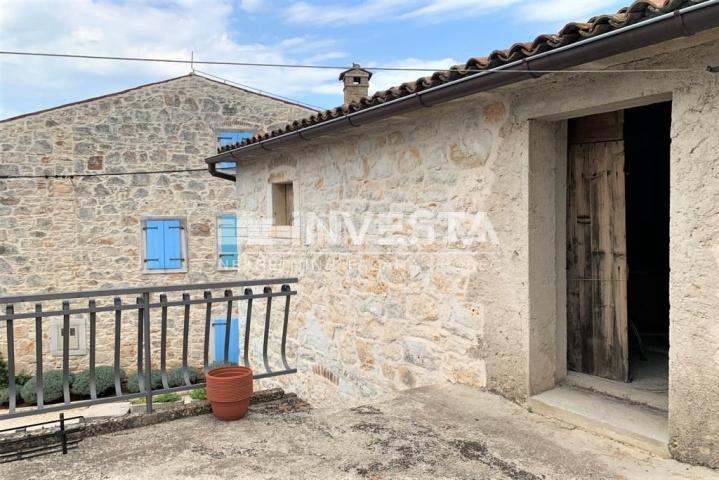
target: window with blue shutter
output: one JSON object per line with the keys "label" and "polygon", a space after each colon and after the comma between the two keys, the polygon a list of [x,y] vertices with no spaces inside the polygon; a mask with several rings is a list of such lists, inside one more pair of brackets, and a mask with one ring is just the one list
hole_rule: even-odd
{"label": "window with blue shutter", "polygon": [[179,219],[163,220],[164,232],[164,247],[165,269],[181,269],[184,263],[184,259],[182,249],[182,226]]}
{"label": "window with blue shutter", "polygon": [[186,264],[184,248],[183,227],[181,219],[151,219],[145,221],[143,226],[145,239],[145,247],[144,262],[146,270],[176,270],[183,269]]}
{"label": "window with blue shutter", "polygon": [[[221,131],[217,137],[218,147],[234,144],[239,142],[254,135],[254,132],[250,131]],[[219,162],[216,167],[221,170],[235,169],[235,162]]]}
{"label": "window with blue shutter", "polygon": [[237,218],[235,214],[222,214],[217,217],[218,255],[218,268],[236,268],[238,264],[237,225]]}
{"label": "window with blue shutter", "polygon": [[145,256],[144,260],[146,269],[150,270],[165,269],[164,246],[164,228],[162,220],[147,220],[144,227],[145,233]]}

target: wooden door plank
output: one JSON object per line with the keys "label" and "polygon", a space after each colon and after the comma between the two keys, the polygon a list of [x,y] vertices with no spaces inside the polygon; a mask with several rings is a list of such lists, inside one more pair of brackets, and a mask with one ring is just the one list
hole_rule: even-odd
{"label": "wooden door plank", "polygon": [[568,141],[570,145],[604,142],[619,141],[623,141],[624,111],[620,110],[581,117],[570,120],[568,131]]}
{"label": "wooden door plank", "polygon": [[628,381],[628,355],[626,281],[626,241],[625,216],[624,154],[622,141],[605,141],[570,145],[568,152],[567,279],[568,368],[574,370],[622,381]]}
{"label": "wooden door plank", "polygon": [[626,249],[626,208],[625,161],[624,142],[612,142],[608,147],[608,156],[612,161],[609,177],[611,186],[611,203],[613,207],[610,219],[612,257],[612,289],[614,312],[614,336],[612,340],[614,365],[612,369],[613,378],[625,382],[629,382],[629,371],[628,358],[629,354],[628,335],[628,306],[627,297],[628,273]]}
{"label": "wooden door plank", "polygon": [[576,279],[580,277],[579,265],[581,242],[578,237],[577,210],[577,199],[581,181],[581,168],[578,168],[576,160],[577,156],[574,147],[570,146],[568,153],[567,198],[567,239],[566,243],[567,255],[567,320],[568,324],[567,335],[567,368],[576,371],[582,371],[582,342],[581,329],[577,323],[581,317],[579,310],[581,308],[580,285]]}

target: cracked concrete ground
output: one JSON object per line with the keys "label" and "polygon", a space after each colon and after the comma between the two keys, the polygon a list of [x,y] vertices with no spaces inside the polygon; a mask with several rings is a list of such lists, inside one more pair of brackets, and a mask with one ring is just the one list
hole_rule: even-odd
{"label": "cracked concrete ground", "polygon": [[222,423],[207,415],[85,439],[78,449],[65,456],[53,455],[33,460],[0,465],[0,478],[11,480],[78,478],[95,479],[177,478],[182,479],[269,478],[467,478],[516,479],[557,478],[718,479],[719,472],[655,457],[644,452],[531,413],[500,397],[458,385],[440,385],[403,392],[394,398],[338,411],[315,409],[308,413],[271,413],[265,408],[253,410],[242,422]]}

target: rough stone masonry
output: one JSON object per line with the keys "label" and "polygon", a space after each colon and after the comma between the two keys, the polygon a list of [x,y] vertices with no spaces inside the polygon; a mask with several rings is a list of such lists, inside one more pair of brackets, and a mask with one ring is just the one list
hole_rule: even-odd
{"label": "rough stone masonry", "polygon": [[[446,380],[491,390],[520,402],[561,382],[566,374],[565,242],[562,229],[565,224],[567,118],[671,100],[671,304],[669,414],[670,451],[682,460],[719,467],[719,343],[716,246],[719,242],[719,147],[716,126],[719,121],[719,87],[717,76],[706,71],[706,65],[716,62],[717,31],[680,42],[660,45],[595,64],[591,67],[657,71],[587,75],[567,72],[453,101],[274,151],[243,154],[236,185],[242,218],[271,219],[272,183],[292,182],[298,222],[290,229],[269,229],[270,244],[248,244],[239,262],[243,277],[295,275],[303,279],[290,334],[300,373],[277,381],[311,402],[340,404]],[[453,242],[447,234],[447,212],[484,213],[487,223],[478,242]],[[334,213],[345,231],[338,241],[314,228],[317,217],[328,228]],[[433,227],[439,241],[421,242],[429,226]],[[418,212],[428,213],[417,225],[411,221]],[[365,241],[354,242],[361,231]]]}
{"label": "rough stone masonry", "polygon": [[[48,292],[237,280],[237,271],[217,268],[217,214],[236,211],[233,186],[201,172],[48,179],[0,179],[0,296]],[[302,106],[255,93],[195,75],[191,75],[0,122],[0,175],[61,175],[204,168],[204,158],[214,153],[220,131],[264,131],[313,112]],[[141,263],[142,218],[176,216],[186,220],[189,258],[187,272],[154,274],[145,273]],[[35,362],[34,320],[15,322],[15,356],[19,372],[34,374]],[[112,365],[114,331],[112,315],[98,315],[97,365]],[[137,313],[128,311],[124,318],[121,359],[125,370],[132,371],[136,352]],[[179,310],[170,310],[168,364],[177,365],[180,357],[182,324]],[[202,363],[202,322],[191,322],[190,353],[192,364]],[[50,353],[49,328],[44,328],[45,369],[61,366],[61,357]],[[75,371],[88,364],[88,354],[71,357],[71,367]],[[7,358],[6,329],[0,331],[0,355]],[[135,303],[136,298],[123,298],[123,302]]]}

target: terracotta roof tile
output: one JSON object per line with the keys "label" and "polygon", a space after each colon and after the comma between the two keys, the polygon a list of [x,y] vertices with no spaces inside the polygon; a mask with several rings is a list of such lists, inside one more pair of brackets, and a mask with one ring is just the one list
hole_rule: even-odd
{"label": "terracotta roof tile", "polygon": [[476,73],[479,70],[487,70],[599,35],[695,4],[701,3],[707,0],[639,0],[613,14],[601,15],[590,18],[587,22],[569,22],[558,33],[539,35],[533,42],[516,43],[507,49],[494,51],[484,57],[472,57],[463,64],[451,66],[447,71],[440,71],[394,87],[377,92],[356,102],[319,112],[301,120],[296,120],[282,128],[265,133],[259,134],[235,144],[224,146],[218,149],[218,153],[228,151],[343,116],[350,113],[381,104]]}

